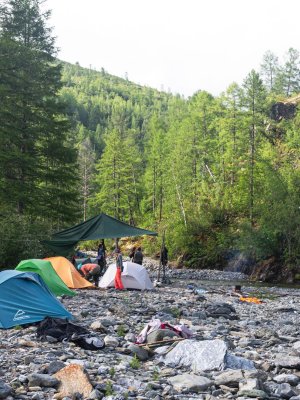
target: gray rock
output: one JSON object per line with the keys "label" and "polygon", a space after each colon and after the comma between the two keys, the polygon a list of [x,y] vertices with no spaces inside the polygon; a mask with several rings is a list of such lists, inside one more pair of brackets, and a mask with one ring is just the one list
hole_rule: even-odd
{"label": "gray rock", "polygon": [[227,349],[225,342],[221,340],[217,339],[215,340],[206,340],[198,342],[194,340],[185,340],[180,342],[165,356],[164,361],[166,365],[174,367],[190,367],[195,372],[210,370],[219,370],[224,368],[224,360]]}
{"label": "gray rock", "polygon": [[290,385],[295,386],[299,383],[300,378],[297,376],[293,374],[281,374],[276,376],[272,379],[276,382],[281,384],[282,383],[289,383]]}
{"label": "gray rock", "polygon": [[215,377],[215,385],[220,386],[220,385],[224,385],[232,387],[237,387],[239,386],[239,382],[244,378],[243,374],[241,370],[228,370],[223,372]]}
{"label": "gray rock", "polygon": [[209,379],[205,377],[192,374],[181,374],[183,375],[179,375],[172,377],[169,378],[168,381],[173,387],[176,391],[181,392],[185,391],[186,392],[197,392],[205,390],[211,386],[213,382]]}
{"label": "gray rock", "polygon": [[98,390],[96,389],[92,391],[89,396],[89,399],[94,400],[99,400],[103,399],[104,395]]}
{"label": "gray rock", "polygon": [[58,385],[59,383],[59,381],[55,378],[47,374],[42,374],[34,373],[32,374],[27,376],[28,381],[28,386],[31,387],[37,386],[44,387],[54,387]]}
{"label": "gray rock", "polygon": [[57,360],[59,361],[54,361],[50,363],[47,369],[48,374],[50,375],[54,374],[66,366],[64,362]]}
{"label": "gray rock", "polygon": [[147,337],[147,343],[153,343],[155,342],[164,340],[166,337],[171,338],[175,338],[180,336],[175,332],[171,330],[167,329],[157,329],[149,334]]}
{"label": "gray rock", "polygon": [[148,351],[141,347],[133,344],[131,344],[128,348],[131,352],[132,354],[136,355],[139,360],[144,361],[148,360],[149,356]]}
{"label": "gray rock", "polygon": [[252,379],[248,379],[239,383],[239,391],[248,391],[260,389],[260,384],[258,380],[259,379],[254,378]]}
{"label": "gray rock", "polygon": [[238,396],[242,396],[252,398],[267,399],[268,397],[267,393],[261,390],[257,390],[253,389],[255,390],[246,390],[240,391],[238,392]]}
{"label": "gray rock", "polygon": [[291,368],[300,369],[300,359],[299,357],[287,356],[289,355],[284,356],[280,354],[275,358],[274,363],[277,366],[287,368]]}
{"label": "gray rock", "polygon": [[127,333],[124,338],[125,340],[130,342],[134,343],[136,339],[136,336],[132,333]]}
{"label": "gray rock", "polygon": [[227,353],[225,357],[225,368],[232,369],[254,370],[255,370],[255,367],[253,362],[244,358],[236,356],[232,354]]}
{"label": "gray rock", "polygon": [[296,396],[297,394],[288,383],[283,383],[279,385],[275,392],[275,394],[279,396],[280,399],[289,399],[293,396]]}
{"label": "gray rock", "polygon": [[107,336],[104,337],[104,341],[106,346],[113,347],[118,347],[119,345],[119,341],[116,337],[107,335]]}
{"label": "gray rock", "polygon": [[107,327],[117,325],[117,324],[116,320],[107,318],[103,318],[105,319],[101,319],[98,321],[96,322],[100,322],[104,327]]}
{"label": "gray rock", "polygon": [[0,399],[4,399],[11,395],[12,395],[13,391],[12,387],[8,385],[4,382],[1,379],[0,381]]}

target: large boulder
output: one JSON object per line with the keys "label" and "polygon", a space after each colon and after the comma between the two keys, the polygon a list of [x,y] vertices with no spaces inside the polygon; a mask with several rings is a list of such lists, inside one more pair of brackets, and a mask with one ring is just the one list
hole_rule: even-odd
{"label": "large boulder", "polygon": [[164,361],[166,365],[173,367],[190,367],[195,372],[211,370],[219,370],[224,368],[224,361],[227,349],[227,347],[224,341],[218,339],[214,340],[206,340],[202,341],[184,340],[178,343],[175,348],[170,351],[165,357]]}

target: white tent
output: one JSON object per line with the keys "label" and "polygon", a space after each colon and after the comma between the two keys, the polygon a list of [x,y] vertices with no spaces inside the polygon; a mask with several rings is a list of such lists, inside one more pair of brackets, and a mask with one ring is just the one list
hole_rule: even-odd
{"label": "white tent", "polygon": [[[123,262],[124,269],[121,276],[124,288],[129,289],[149,290],[153,289],[153,285],[148,274],[147,270],[141,265],[135,263],[129,262]],[[114,281],[116,273],[116,264],[111,264],[103,276],[99,283],[99,288],[105,288],[114,287]]]}

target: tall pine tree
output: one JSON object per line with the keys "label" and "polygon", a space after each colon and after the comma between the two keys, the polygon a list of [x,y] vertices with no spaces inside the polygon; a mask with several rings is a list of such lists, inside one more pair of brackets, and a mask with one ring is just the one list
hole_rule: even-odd
{"label": "tall pine tree", "polygon": [[4,4],[1,14],[0,53],[0,101],[3,106],[0,110],[0,118],[3,122],[0,127],[0,199],[3,209],[15,210],[20,214],[27,214],[46,218],[58,223],[72,219],[77,206],[75,193],[76,155],[69,131],[69,124],[64,115],[64,107],[58,97],[58,91],[61,87],[61,68],[55,60],[54,40],[46,23],[50,12],[41,13],[39,0],[8,0]]}

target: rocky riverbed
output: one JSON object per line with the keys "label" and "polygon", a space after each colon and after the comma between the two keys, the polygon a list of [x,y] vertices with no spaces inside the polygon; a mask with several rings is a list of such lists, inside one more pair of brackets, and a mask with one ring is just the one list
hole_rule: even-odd
{"label": "rocky riverbed", "polygon": [[[170,284],[166,286],[157,287],[152,292],[81,290],[76,297],[62,299],[63,304],[74,315],[76,324],[86,327],[96,336],[104,340],[106,347],[98,351],[85,350],[68,341],[60,342],[48,336],[43,342],[37,339],[35,326],[0,331],[0,399],[40,400],[47,399],[97,399],[114,400],[137,399],[141,400],[154,399],[206,399],[283,399],[300,400],[300,289],[263,288],[245,287],[247,294],[264,300],[261,304],[242,303],[229,285],[212,285],[201,282],[201,289],[191,279],[197,272],[180,272],[181,286]],[[173,325],[185,323],[193,332],[195,337],[161,347],[149,345],[145,349],[134,345],[135,337],[154,316]],[[62,389],[59,382],[69,379],[74,384],[72,393]],[[164,332],[151,338],[153,343],[171,334]],[[215,272],[206,272],[210,280]]]}

